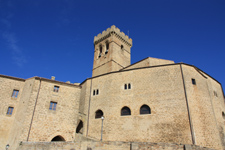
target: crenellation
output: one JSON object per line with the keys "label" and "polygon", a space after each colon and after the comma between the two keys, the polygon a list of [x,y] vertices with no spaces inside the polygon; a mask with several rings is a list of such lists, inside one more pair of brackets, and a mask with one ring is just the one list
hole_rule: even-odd
{"label": "crenellation", "polygon": [[128,36],[123,33],[125,32],[120,32],[120,29],[113,25],[113,26],[110,27],[112,28],[107,28],[109,29],[103,31],[103,32],[98,34],[98,35],[94,37],[94,44],[97,44],[102,41],[107,37],[113,35],[115,35],[122,40],[127,44],[130,46],[132,46],[132,39],[128,37]]}

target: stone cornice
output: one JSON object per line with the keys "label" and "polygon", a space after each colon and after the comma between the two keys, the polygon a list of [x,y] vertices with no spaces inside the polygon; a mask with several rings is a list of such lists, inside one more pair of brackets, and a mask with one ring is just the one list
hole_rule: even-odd
{"label": "stone cornice", "polygon": [[121,30],[114,25],[112,25],[110,29],[109,27],[108,29],[103,31],[103,32],[98,34],[98,35],[94,37],[94,44],[97,44],[107,38],[113,35],[114,35],[125,43],[129,46],[131,47],[132,45],[132,39],[130,38],[122,32],[119,31]]}

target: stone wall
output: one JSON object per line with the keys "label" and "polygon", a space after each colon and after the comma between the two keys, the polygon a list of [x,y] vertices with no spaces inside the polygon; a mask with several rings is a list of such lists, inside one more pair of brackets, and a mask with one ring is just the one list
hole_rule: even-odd
{"label": "stone wall", "polygon": [[[11,129],[12,129],[16,114],[17,110],[18,112],[18,107],[23,91],[23,87],[25,83],[25,80],[17,78],[10,77],[2,75],[0,75],[0,117],[0,149],[4,149],[5,147],[8,143],[9,142],[8,139],[10,136]],[[13,91],[14,89],[19,90],[19,92],[17,98],[16,97],[12,97]],[[7,111],[9,107],[14,107],[12,115],[7,115]]]}
{"label": "stone wall", "polygon": [[147,58],[146,58],[142,60],[127,67],[126,67],[123,69],[121,70],[127,70],[136,68],[147,67],[154,66],[163,65],[170,64],[174,64],[174,61],[161,59],[149,57]]}
{"label": "stone wall", "polygon": [[[29,129],[29,137],[28,141],[51,141],[54,137],[59,135],[63,137],[67,141],[72,141],[74,140],[77,123],[79,109],[80,91],[80,87],[75,85],[55,82],[53,81],[51,82],[47,80],[41,80],[40,85],[37,90],[38,96],[35,101],[33,109],[30,113],[33,114]],[[56,110],[51,110],[50,105],[51,101],[57,103]],[[54,92],[54,86],[58,86],[59,88],[58,92]]]}
{"label": "stone wall", "polygon": [[[129,141],[150,142],[148,141],[157,142],[192,143],[187,109],[182,79],[179,65],[173,65],[171,66],[157,67],[118,72],[98,77],[92,79],[92,91],[90,109],[88,136],[100,139],[101,135],[101,129],[102,119],[95,119],[95,114],[98,109],[102,110],[104,114],[103,135],[104,140],[113,141]],[[140,107],[145,104],[151,108],[151,114],[140,115]],[[121,109],[125,106],[129,107],[131,111],[131,116],[121,116]],[[130,83],[131,85],[131,89],[124,90],[124,85]],[[100,93],[97,95],[93,95],[93,90],[98,89]]]}
{"label": "stone wall", "polygon": [[209,148],[193,145],[187,145],[168,143],[151,143],[131,142],[104,142],[88,141],[84,141],[82,142],[36,142],[38,143],[30,142],[24,142],[16,149],[19,150],[161,150],[165,149],[170,150],[214,150]]}
{"label": "stone wall", "polygon": [[[219,133],[218,123],[219,119],[221,123],[222,117],[222,111],[218,112],[218,106],[219,108],[224,110],[224,104],[220,105],[223,100],[220,87],[218,83],[213,82],[213,86],[209,84],[211,82],[209,78],[209,76],[203,76],[205,75],[199,73],[194,67],[186,65],[182,65],[184,76],[186,90],[187,98],[189,105],[189,109],[191,117],[195,142],[197,145],[201,145],[217,149],[223,149],[222,146],[222,140]],[[216,90],[220,96],[220,99],[219,96],[217,101],[212,95],[213,95],[213,91],[212,89]],[[192,79],[195,79],[196,83],[197,84],[192,84]],[[221,116],[217,119],[216,120],[216,116]],[[220,103],[217,102],[220,101]]]}

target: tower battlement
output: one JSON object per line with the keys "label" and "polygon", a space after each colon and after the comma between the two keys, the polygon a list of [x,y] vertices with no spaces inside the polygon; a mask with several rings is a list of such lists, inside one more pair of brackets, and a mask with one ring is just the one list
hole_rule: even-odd
{"label": "tower battlement", "polygon": [[121,32],[119,28],[118,28],[114,25],[111,26],[111,27],[106,30],[105,30],[101,33],[100,33],[96,36],[94,38],[94,43],[95,45],[102,41],[106,38],[112,35],[115,35],[125,43],[130,46],[132,46],[132,39],[130,38],[126,35],[125,34],[124,32]]}

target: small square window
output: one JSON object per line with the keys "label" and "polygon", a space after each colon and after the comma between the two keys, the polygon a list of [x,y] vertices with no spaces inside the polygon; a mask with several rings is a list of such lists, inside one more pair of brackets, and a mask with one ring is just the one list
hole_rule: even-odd
{"label": "small square window", "polygon": [[196,80],[192,78],[192,84],[195,85],[196,85]]}
{"label": "small square window", "polygon": [[54,86],[53,92],[54,91],[55,92],[59,92],[59,86]]}
{"label": "small square window", "polygon": [[15,90],[14,88],[12,95],[13,98],[17,98],[18,96],[19,90]]}
{"label": "small square window", "polygon": [[8,115],[12,115],[14,107],[8,107],[7,114]]}
{"label": "small square window", "polygon": [[51,100],[49,110],[56,110],[57,102],[52,102]]}

